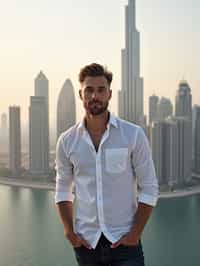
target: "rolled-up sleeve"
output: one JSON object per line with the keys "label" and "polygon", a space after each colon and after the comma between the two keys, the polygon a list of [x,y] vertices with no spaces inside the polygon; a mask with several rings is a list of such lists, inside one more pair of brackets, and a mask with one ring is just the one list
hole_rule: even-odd
{"label": "rolled-up sleeve", "polygon": [[66,151],[64,149],[63,139],[63,135],[61,135],[57,142],[56,151],[55,170],[56,168],[56,182],[55,199],[55,203],[57,203],[63,201],[69,201],[73,202],[74,198],[73,189],[74,182],[73,181],[73,166],[69,159],[66,155]]}
{"label": "rolled-up sleeve", "polygon": [[138,128],[138,130],[135,143],[132,154],[132,162],[135,172],[136,175],[139,188],[138,201],[152,206],[155,206],[157,202],[158,196],[158,183],[155,171],[154,164],[152,159],[152,155],[148,140],[142,128]]}

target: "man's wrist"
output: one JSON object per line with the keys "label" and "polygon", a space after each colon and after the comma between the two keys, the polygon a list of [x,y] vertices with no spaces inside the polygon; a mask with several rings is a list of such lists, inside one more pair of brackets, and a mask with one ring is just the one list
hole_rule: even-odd
{"label": "man's wrist", "polygon": [[131,238],[139,240],[141,237],[141,232],[140,232],[135,228],[133,228],[129,233],[129,234]]}
{"label": "man's wrist", "polygon": [[74,235],[74,233],[73,229],[64,227],[64,235],[67,237],[71,236],[73,233]]}

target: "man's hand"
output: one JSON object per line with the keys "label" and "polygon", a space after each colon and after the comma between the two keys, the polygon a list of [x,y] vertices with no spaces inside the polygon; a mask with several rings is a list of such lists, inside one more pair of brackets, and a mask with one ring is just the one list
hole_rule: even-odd
{"label": "man's hand", "polygon": [[134,222],[132,228],[129,233],[128,233],[115,243],[111,245],[111,248],[115,248],[121,244],[124,245],[130,246],[134,246],[138,245],[139,240],[141,237],[144,227],[146,224],[149,218],[153,208],[154,207],[141,202],[139,202],[137,210],[134,218]]}
{"label": "man's hand", "polygon": [[115,248],[119,246],[120,245],[130,246],[134,246],[138,245],[140,237],[135,234],[131,232],[129,233],[128,233],[124,236],[118,241],[110,246],[112,247],[110,248]]}
{"label": "man's hand", "polygon": [[65,237],[70,241],[71,245],[75,248],[82,246],[86,247],[88,249],[92,249],[92,247],[83,239],[79,236],[73,232],[67,233],[68,232],[64,232]]}

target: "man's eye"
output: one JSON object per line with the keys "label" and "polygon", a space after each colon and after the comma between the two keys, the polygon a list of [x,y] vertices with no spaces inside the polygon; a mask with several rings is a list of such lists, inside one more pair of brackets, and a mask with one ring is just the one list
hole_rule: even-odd
{"label": "man's eye", "polygon": [[93,89],[91,88],[86,88],[85,92],[88,93],[93,93]]}
{"label": "man's eye", "polygon": [[105,89],[106,88],[102,87],[98,89],[98,92],[101,93],[105,91]]}

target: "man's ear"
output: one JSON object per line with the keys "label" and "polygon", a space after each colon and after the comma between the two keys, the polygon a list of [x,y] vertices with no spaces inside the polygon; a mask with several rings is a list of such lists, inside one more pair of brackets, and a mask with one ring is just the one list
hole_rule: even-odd
{"label": "man's ear", "polygon": [[82,101],[82,92],[80,88],[79,92],[79,96]]}

